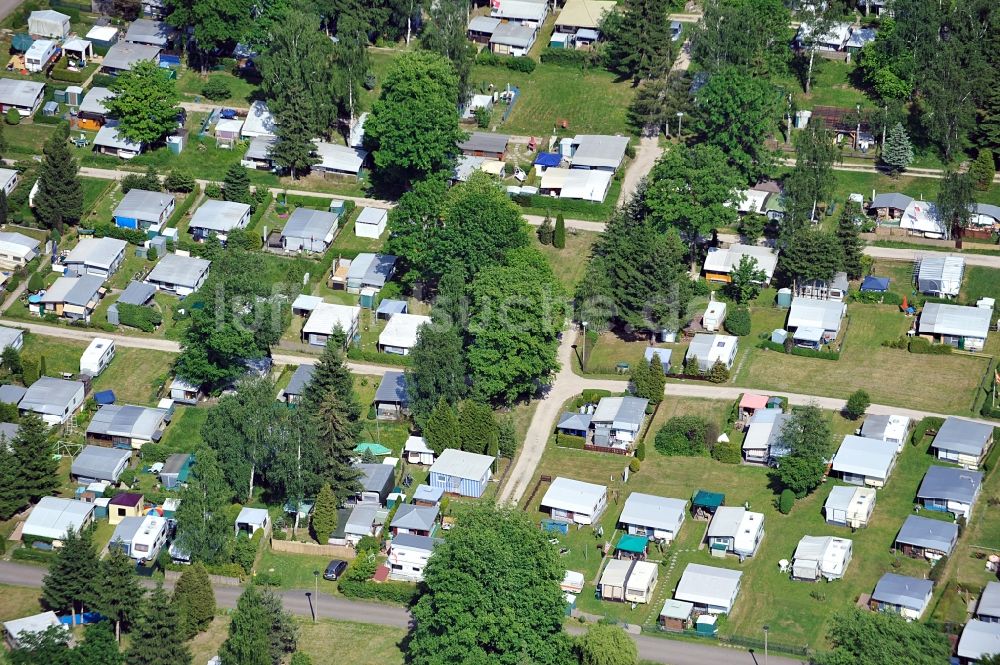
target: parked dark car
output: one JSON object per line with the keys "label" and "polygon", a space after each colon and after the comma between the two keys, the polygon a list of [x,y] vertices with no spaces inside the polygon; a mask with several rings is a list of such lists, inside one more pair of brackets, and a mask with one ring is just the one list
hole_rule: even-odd
{"label": "parked dark car", "polygon": [[333,559],[327,566],[323,575],[324,579],[332,581],[338,580],[348,566],[347,562],[343,560]]}

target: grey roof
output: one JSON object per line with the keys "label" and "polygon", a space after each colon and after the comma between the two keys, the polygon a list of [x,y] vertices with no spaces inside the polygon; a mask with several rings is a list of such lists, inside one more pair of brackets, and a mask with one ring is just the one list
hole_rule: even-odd
{"label": "grey roof", "polygon": [[909,515],[903,524],[896,538],[896,543],[902,543],[942,552],[947,555],[951,553],[952,548],[958,538],[958,524],[916,515]]}
{"label": "grey roof", "polygon": [[892,573],[886,573],[879,580],[872,595],[872,599],[900,606],[917,611],[923,611],[926,600],[933,587],[932,581],[913,578]]}
{"label": "grey roof", "polygon": [[248,214],[251,209],[250,205],[238,202],[209,199],[197,208],[190,221],[189,228],[198,228],[225,233],[238,227],[242,229],[249,220]]}
{"label": "grey roof", "polygon": [[492,34],[497,27],[501,24],[501,20],[497,18],[486,16],[475,16],[468,22],[468,30],[471,31]]}
{"label": "grey roof", "polygon": [[70,529],[79,530],[87,518],[93,514],[94,504],[73,499],[45,496],[39,500],[24,523],[23,534],[59,539],[63,538]]}
{"label": "grey roof", "polygon": [[256,527],[263,526],[267,521],[269,517],[269,513],[266,509],[246,507],[242,507],[235,521],[236,524],[247,524]]}
{"label": "grey roof", "polygon": [[40,242],[36,239],[18,232],[0,232],[0,242],[21,246],[30,250],[35,250],[40,246]]}
{"label": "grey roof", "polygon": [[465,479],[480,480],[487,470],[491,468],[495,460],[492,456],[484,455],[453,449],[445,449],[430,469],[431,473],[435,473]]}
{"label": "grey roof", "polygon": [[310,364],[302,364],[297,367],[285,389],[286,395],[302,395],[306,387],[311,380],[315,366]]}
{"label": "grey roof", "polygon": [[26,80],[20,80],[4,78],[0,78],[0,104],[7,105],[11,105],[30,108],[34,105],[44,87],[44,83]]}
{"label": "grey roof", "polygon": [[376,506],[360,504],[353,507],[345,525],[345,531],[354,534],[365,534],[369,533],[378,513],[379,508]]}
{"label": "grey roof", "polygon": [[718,606],[728,606],[736,590],[739,586],[742,575],[742,571],[693,563],[688,563],[677,586],[674,598],[699,604]]}
{"label": "grey roof", "polygon": [[376,391],[374,398],[374,402],[396,402],[405,403],[407,400],[407,385],[405,375],[402,371],[386,371]]}
{"label": "grey roof", "polygon": [[7,347],[14,345],[17,340],[23,336],[24,331],[14,328],[4,326],[0,326],[0,352]]}
{"label": "grey roof", "polygon": [[62,416],[76,394],[84,388],[84,384],[78,381],[71,381],[46,376],[40,378],[27,389],[19,405],[21,409],[30,410],[38,413]]}
{"label": "grey roof", "polygon": [[591,419],[591,423],[609,423],[615,428],[622,428],[629,426],[637,430],[641,425],[645,417],[645,410],[650,400],[636,397],[602,397]]}
{"label": "grey roof", "polygon": [[12,637],[15,641],[19,640],[22,635],[26,636],[41,633],[54,626],[58,626],[63,630],[68,632],[69,626],[60,622],[56,614],[50,610],[42,613],[3,622],[3,630]]}
{"label": "grey roof", "polygon": [[599,168],[618,168],[622,162],[630,139],[624,136],[600,135],[577,135],[573,141],[579,144],[572,156],[572,165]]}
{"label": "grey roof", "polygon": [[690,343],[686,354],[686,358],[696,357],[703,362],[712,356],[712,350],[717,345],[722,346],[731,339],[736,339],[735,337],[727,335],[696,333]]}
{"label": "grey roof", "polygon": [[315,152],[319,160],[312,168],[356,174],[360,173],[364,163],[368,156],[368,152],[360,148],[349,147],[322,141],[314,141]]}
{"label": "grey roof", "polygon": [[888,415],[882,415],[875,414],[866,416],[861,428],[861,435],[866,438],[883,439],[885,431],[889,424],[892,416]]}
{"label": "grey roof", "polygon": [[960,283],[964,274],[965,264],[965,258],[960,256],[946,255],[944,256],[926,256],[920,259],[917,277],[918,284],[922,289],[925,282],[942,283],[937,285],[943,288],[945,282],[953,282]]}
{"label": "grey roof", "polygon": [[981,660],[986,656],[1000,654],[1000,623],[970,620],[963,629],[956,652],[963,662],[972,662]]}
{"label": "grey roof", "polygon": [[984,473],[957,468],[938,466],[931,466],[925,474],[917,493],[918,499],[942,499],[970,504],[975,500],[982,483]]}
{"label": "grey roof", "polygon": [[844,303],[836,300],[821,300],[799,297],[794,297],[789,312],[787,324],[787,328],[819,328],[825,331],[834,330],[839,330],[845,309]]}
{"label": "grey roof", "polygon": [[897,444],[879,440],[849,435],[844,437],[840,447],[834,457],[832,467],[834,471],[856,475],[860,475],[884,480],[887,476],[897,454]]}
{"label": "grey roof", "polygon": [[99,480],[117,481],[116,471],[124,459],[126,462],[131,456],[131,451],[121,449],[87,445],[72,462],[71,473],[74,476]]}
{"label": "grey roof", "polygon": [[59,277],[45,292],[41,297],[41,302],[45,304],[52,303],[66,303],[79,306],[86,306],[97,298],[99,290],[103,287],[104,278],[96,275],[82,275],[77,277]]}
{"label": "grey roof", "polygon": [[1000,221],[1000,206],[994,205],[993,204],[977,203],[974,207],[977,214],[987,216],[992,218],[995,220]]}
{"label": "grey roof", "polygon": [[289,217],[281,233],[283,238],[301,238],[311,240],[323,240],[336,228],[338,218],[336,214],[325,211],[321,211],[300,207],[295,209]]}
{"label": "grey roof", "polygon": [[178,474],[192,455],[185,453],[176,453],[167,457],[160,472],[160,475],[167,474]]}
{"label": "grey roof", "polygon": [[397,258],[393,255],[383,254],[362,253],[353,258],[347,273],[347,280],[360,280],[364,286],[370,286],[380,288],[388,281],[393,272]]}
{"label": "grey roof", "polygon": [[375,463],[373,464],[366,464],[362,463],[357,466],[363,475],[360,480],[364,491],[375,492],[382,492],[386,486],[392,482],[394,469],[391,465]]}
{"label": "grey roof", "polygon": [[131,543],[135,536],[142,527],[146,516],[131,516],[123,518],[118,524],[115,529],[109,543],[113,544],[117,541],[127,545]]}
{"label": "grey roof", "polygon": [[68,254],[64,260],[65,264],[83,264],[87,266],[93,266],[104,269],[110,269],[124,252],[128,243],[124,240],[109,237],[99,238],[93,238],[83,237],[79,242]]}
{"label": "grey roof", "polygon": [[143,60],[155,61],[161,51],[159,47],[145,44],[118,42],[110,47],[102,62],[103,67],[118,70],[130,70],[133,65]]}
{"label": "grey roof", "polygon": [[204,274],[209,270],[210,261],[195,257],[183,256],[176,254],[166,254],[159,261],[147,277],[147,281],[178,285],[192,288],[196,287]]}
{"label": "grey roof", "polygon": [[436,521],[440,510],[438,506],[420,506],[412,504],[403,504],[398,508],[390,525],[391,528],[400,528],[412,530],[416,530],[431,531],[434,527]]}
{"label": "grey roof", "polygon": [[738,533],[740,525],[747,510],[743,507],[735,506],[731,507],[725,506],[720,506],[716,511],[708,527],[706,537],[716,537],[720,538],[733,537]]}
{"label": "grey roof", "polygon": [[502,23],[495,28],[490,38],[490,43],[500,44],[512,46],[520,48],[528,48],[532,44],[537,32],[536,28],[514,22]]}
{"label": "grey roof", "polygon": [[989,331],[993,310],[986,308],[963,306],[941,303],[926,303],[919,316],[919,333],[924,334],[953,335],[985,339]]}
{"label": "grey roof", "polygon": [[472,132],[468,139],[458,144],[459,149],[463,151],[476,152],[501,153],[505,151],[509,140],[509,136],[499,134],[483,132]]}
{"label": "grey roof", "polygon": [[356,219],[356,223],[369,224],[379,224],[388,216],[388,209],[367,206],[362,208]]}
{"label": "grey roof", "polygon": [[590,428],[592,419],[591,415],[572,412],[565,412],[560,415],[557,427],[563,429],[584,431]]}
{"label": "grey roof", "polygon": [[1000,582],[996,581],[990,581],[986,586],[981,595],[976,611],[978,616],[987,616],[1000,618]]}
{"label": "grey roof", "polygon": [[[131,151],[140,152],[143,144],[134,142],[119,135],[117,127],[109,125],[104,125],[98,132],[94,139],[94,145],[99,146]],[[133,191],[143,191],[141,190],[130,190],[129,194]],[[115,214],[118,214],[116,209]]]}
{"label": "grey roof", "polygon": [[983,453],[994,432],[994,427],[991,425],[952,416],[947,418],[939,430],[933,441],[932,446],[939,449],[956,451],[960,453],[978,456]]}
{"label": "grey roof", "polygon": [[117,216],[146,220],[155,222],[159,220],[160,216],[170,205],[174,198],[170,193],[156,192],[139,189],[131,189],[116,207],[113,214]]}
{"label": "grey roof", "polygon": [[104,115],[108,112],[104,102],[115,95],[107,87],[92,87],[86,94],[80,104],[78,111],[81,113],[87,113],[97,115]]}
{"label": "grey roof", "polygon": [[161,47],[166,46],[173,34],[173,29],[167,23],[148,19],[137,19],[130,24],[124,38],[124,42],[139,42],[145,44],[152,44]]}
{"label": "grey roof", "polygon": [[871,204],[871,208],[892,208],[904,210],[913,202],[913,198],[904,194],[898,193],[882,193],[875,196]]}
{"label": "grey roof", "polygon": [[272,136],[254,136],[251,141],[244,156],[247,159],[252,159],[262,161],[266,161],[270,160],[271,151],[277,139]]}
{"label": "grey roof", "polygon": [[381,300],[376,311],[376,315],[386,315],[391,316],[398,313],[406,313],[408,308],[407,302],[402,300],[398,300],[386,298]]}
{"label": "grey roof", "polygon": [[669,498],[639,493],[632,493],[626,500],[618,522],[622,523],[673,531],[683,519],[687,505],[687,501],[683,499]]}
{"label": "grey roof", "polygon": [[167,414],[165,410],[139,406],[110,404],[101,407],[94,416],[87,430],[87,434],[107,436],[127,437],[144,440],[153,440],[155,434],[159,431]]}
{"label": "grey roof", "polygon": [[25,395],[26,389],[23,387],[11,384],[6,384],[4,385],[0,385],[0,403],[2,403],[18,405]]}
{"label": "grey roof", "polygon": [[140,306],[146,304],[152,298],[156,291],[155,286],[141,282],[132,280],[123,291],[116,302],[120,304],[127,304]]}
{"label": "grey roof", "polygon": [[428,551],[433,551],[434,547],[443,541],[442,539],[412,534],[401,534],[394,537],[392,541],[392,546],[397,546],[406,547]]}
{"label": "grey roof", "polygon": [[444,493],[444,487],[433,487],[426,484],[422,484],[417,486],[412,497],[414,501],[426,501],[435,502],[440,501]]}
{"label": "grey roof", "polygon": [[854,497],[855,492],[857,488],[852,486],[847,486],[839,485],[832,488],[824,504],[824,509],[828,511],[835,510],[847,511]]}
{"label": "grey roof", "polygon": [[6,439],[6,441],[10,442],[17,436],[19,429],[19,425],[14,423],[5,423],[0,423],[0,438]]}

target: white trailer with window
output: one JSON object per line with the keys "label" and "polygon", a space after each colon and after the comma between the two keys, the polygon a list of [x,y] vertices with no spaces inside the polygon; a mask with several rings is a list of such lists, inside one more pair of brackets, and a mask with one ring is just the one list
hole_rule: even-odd
{"label": "white trailer with window", "polygon": [[113,340],[105,338],[94,338],[82,355],[80,361],[80,370],[81,374],[88,374],[95,377],[101,374],[115,356],[116,350],[116,346]]}

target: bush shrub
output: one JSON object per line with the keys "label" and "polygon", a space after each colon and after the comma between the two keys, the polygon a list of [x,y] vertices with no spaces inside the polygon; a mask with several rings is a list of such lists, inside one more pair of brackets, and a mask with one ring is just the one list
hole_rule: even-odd
{"label": "bush shrub", "polygon": [[636,473],[640,470],[641,462],[637,459],[633,457],[630,461],[628,465],[629,471],[632,473]]}
{"label": "bush shrub", "polygon": [[751,330],[751,317],[749,308],[742,306],[732,307],[724,322],[724,327],[731,335],[738,336],[745,336],[750,334]]}
{"label": "bush shrub", "polygon": [[653,444],[661,454],[668,456],[708,456],[709,448],[705,438],[708,428],[708,422],[699,416],[673,416],[657,433]]}
{"label": "bush shrub", "polygon": [[99,222],[94,224],[92,229],[96,238],[109,237],[125,240],[131,244],[141,246],[146,242],[146,233],[140,230],[123,228],[106,222]]}
{"label": "bush shrub", "polygon": [[8,125],[16,125],[20,124],[21,120],[21,115],[16,109],[12,108],[7,111],[5,116],[5,120]]}
{"label": "bush shrub", "polygon": [[840,352],[809,349],[795,346],[790,335],[786,340],[785,344],[774,343],[769,340],[763,340],[758,344],[758,348],[764,348],[779,352],[789,353],[793,355],[804,357],[828,360],[840,360]]}
{"label": "bush shrub", "polygon": [[598,52],[594,50],[589,51],[573,49],[567,49],[547,47],[542,52],[540,56],[541,62],[559,66],[583,69],[600,65],[600,56]]}
{"label": "bush shrub", "polygon": [[282,583],[282,578],[280,573],[269,571],[262,571],[255,574],[252,578],[252,584],[259,586],[268,586],[279,587]]}
{"label": "bush shrub", "polygon": [[641,462],[645,460],[646,454],[646,450],[645,443],[643,442],[637,445],[635,449],[635,457]]}
{"label": "bush shrub", "polygon": [[859,389],[850,395],[845,406],[845,413],[851,420],[856,420],[863,416],[871,403],[870,396],[866,391]]}
{"label": "bush shrub", "polygon": [[740,443],[731,440],[727,442],[718,442],[712,448],[712,458],[719,462],[729,464],[740,464],[742,460]]}
{"label": "bush shrub", "polygon": [[220,76],[211,76],[202,88],[202,94],[211,101],[220,101],[228,98],[231,94],[231,89],[228,81],[224,78]]}
{"label": "bush shrub", "polygon": [[780,495],[778,508],[780,512],[786,515],[790,513],[794,505],[795,499],[796,499],[795,494],[791,489],[785,488]]}
{"label": "bush shrub", "polygon": [[178,192],[187,193],[193,191],[197,185],[196,180],[188,172],[175,169],[170,171],[164,180],[163,184],[165,189],[170,192]]}
{"label": "bush shrub", "polygon": [[43,275],[39,272],[33,272],[29,278],[27,287],[30,292],[37,292],[41,290],[45,287]]}
{"label": "bush shrub", "polygon": [[613,394],[611,391],[599,389],[586,389],[581,392],[581,397],[577,400],[578,404],[576,404],[577,408],[585,404],[593,404],[599,402],[602,397],[609,397]]}
{"label": "bush shrub", "polygon": [[222,199],[222,191],[221,186],[217,183],[210,183],[205,186],[204,193],[207,198],[216,199]]}
{"label": "bush shrub", "polygon": [[410,356],[401,356],[394,354],[383,353],[370,349],[362,349],[352,346],[348,350],[347,355],[349,359],[381,364],[399,366],[409,366],[411,363]]}
{"label": "bush shrub", "polygon": [[908,348],[908,352],[916,354],[944,355],[952,353],[953,349],[951,346],[944,344],[935,344],[925,338],[919,337],[913,337],[909,339]]}
{"label": "bush shrub", "polygon": [[536,61],[526,56],[516,57],[496,55],[485,49],[476,56],[475,60],[476,64],[490,66],[504,67],[510,70],[525,73],[532,73],[535,69],[537,65]]}
{"label": "bush shrub", "polygon": [[585,443],[585,439],[582,437],[560,433],[557,433],[556,438],[556,442],[558,446],[566,448],[580,449],[584,449]]}
{"label": "bush shrub", "polygon": [[944,419],[939,417],[926,417],[919,422],[915,427],[911,436],[911,445],[917,445],[921,442],[928,430],[938,431],[944,422]]}
{"label": "bush shrub", "polygon": [[162,323],[163,319],[161,313],[150,307],[136,305],[124,303],[119,303],[117,307],[119,314],[119,320],[121,324],[130,327],[136,328],[144,332],[154,332]]}

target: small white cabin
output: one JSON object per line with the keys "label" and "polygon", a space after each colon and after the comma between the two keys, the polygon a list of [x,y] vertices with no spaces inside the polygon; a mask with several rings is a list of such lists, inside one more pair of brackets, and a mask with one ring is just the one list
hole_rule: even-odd
{"label": "small white cabin", "polygon": [[116,346],[113,340],[105,338],[94,338],[82,355],[80,361],[80,374],[88,374],[95,377],[101,374],[115,356],[116,350]]}

